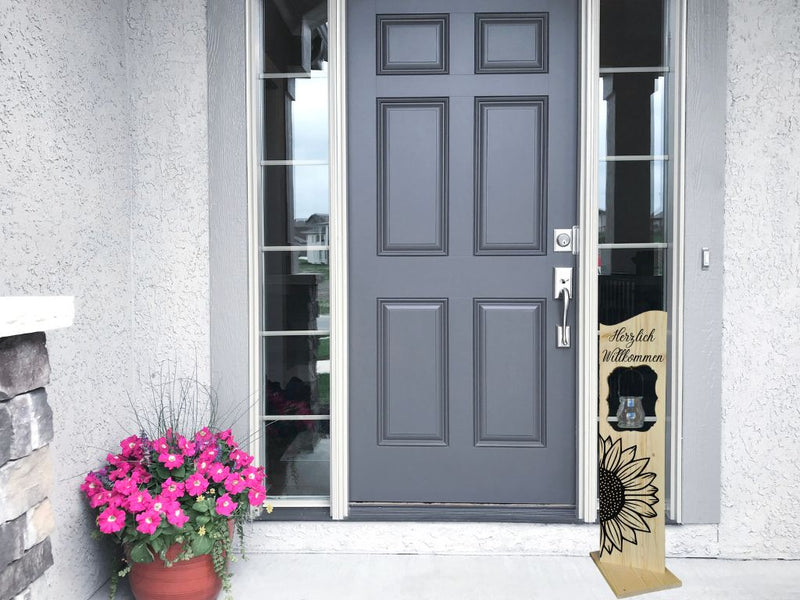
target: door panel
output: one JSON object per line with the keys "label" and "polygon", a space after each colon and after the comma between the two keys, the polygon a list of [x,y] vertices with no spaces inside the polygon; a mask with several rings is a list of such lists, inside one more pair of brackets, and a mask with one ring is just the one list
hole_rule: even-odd
{"label": "door panel", "polygon": [[555,330],[563,306],[553,298],[553,267],[575,265],[571,253],[552,253],[552,229],[576,224],[577,170],[577,1],[535,0],[351,0],[348,4],[348,106],[350,342],[350,498],[355,503],[478,503],[574,506],[576,457],[575,349],[556,349]]}

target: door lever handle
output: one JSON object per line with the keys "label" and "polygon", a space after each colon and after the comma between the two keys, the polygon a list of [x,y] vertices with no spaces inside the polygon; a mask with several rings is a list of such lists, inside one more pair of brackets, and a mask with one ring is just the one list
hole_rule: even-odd
{"label": "door lever handle", "polygon": [[567,324],[567,319],[569,306],[572,295],[572,268],[566,267],[554,267],[554,298],[562,300],[563,306],[561,324],[557,325],[556,338],[556,346],[559,348],[567,348],[571,347],[570,332],[570,328]]}
{"label": "door lever handle", "polygon": [[566,348],[570,347],[570,329],[567,325],[567,316],[570,299],[570,293],[566,288],[562,288],[561,293],[561,297],[563,301],[562,325],[557,327],[557,335],[560,334],[560,338],[558,341],[557,346]]}

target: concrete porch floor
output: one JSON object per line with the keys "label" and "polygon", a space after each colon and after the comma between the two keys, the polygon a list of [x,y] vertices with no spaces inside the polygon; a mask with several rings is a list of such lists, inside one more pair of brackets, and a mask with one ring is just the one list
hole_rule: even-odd
{"label": "concrete porch floor", "polygon": [[[318,554],[249,554],[247,560],[239,560],[233,564],[233,591],[235,600],[372,600],[376,598],[399,600],[610,600],[616,598],[589,557],[408,555]],[[800,600],[800,561],[747,561],[712,559],[668,559],[667,567],[684,582],[682,588],[648,594],[640,597],[655,600],[768,600]],[[118,600],[133,600],[125,582],[119,587]],[[90,600],[107,599],[107,585],[93,595]]]}

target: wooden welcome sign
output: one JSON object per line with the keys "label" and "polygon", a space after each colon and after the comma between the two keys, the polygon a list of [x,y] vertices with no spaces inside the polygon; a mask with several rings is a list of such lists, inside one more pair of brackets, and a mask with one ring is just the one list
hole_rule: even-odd
{"label": "wooden welcome sign", "polygon": [[667,312],[649,311],[612,326],[600,325],[599,350],[599,518],[601,526],[600,550],[590,555],[616,595],[621,598],[680,586],[681,582],[665,566],[665,495],[664,491]]}

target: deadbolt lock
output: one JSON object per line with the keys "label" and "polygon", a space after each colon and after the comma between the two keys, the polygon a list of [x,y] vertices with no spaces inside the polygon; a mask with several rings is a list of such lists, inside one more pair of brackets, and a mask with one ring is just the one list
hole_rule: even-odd
{"label": "deadbolt lock", "polygon": [[554,252],[570,252],[576,255],[577,251],[576,239],[577,237],[577,227],[573,227],[568,229],[554,229],[553,244],[553,248]]}

